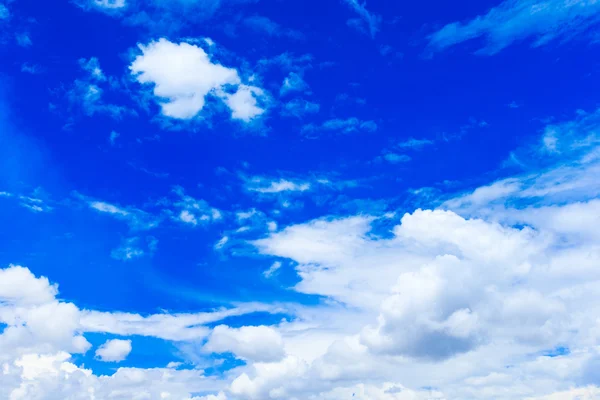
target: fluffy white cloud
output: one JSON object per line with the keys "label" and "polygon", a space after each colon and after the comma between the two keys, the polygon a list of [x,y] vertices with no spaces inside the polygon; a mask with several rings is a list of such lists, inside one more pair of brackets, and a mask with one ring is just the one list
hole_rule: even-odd
{"label": "fluffy white cloud", "polygon": [[205,352],[218,353],[232,353],[242,359],[260,362],[277,361],[283,358],[285,354],[282,339],[279,333],[272,328],[265,326],[246,326],[239,328],[231,328],[224,325],[220,325],[214,328],[206,343],[203,348]]}
{"label": "fluffy white cloud", "polygon": [[[169,117],[180,119],[191,119],[198,115],[205,105],[206,97],[212,95],[223,99],[232,112],[232,118],[248,121],[264,112],[257,104],[257,98],[263,94],[262,90],[253,86],[243,85],[237,71],[212,61],[207,53],[201,47],[184,42],[177,44],[163,39],[144,45],[139,45],[142,54],[137,56],[130,65],[130,69],[136,80],[142,84],[148,84],[153,86],[153,93],[157,98],[162,110],[162,114]],[[233,93],[228,92],[227,87],[232,87],[236,89]]]}
{"label": "fluffy white cloud", "polygon": [[131,340],[112,339],[106,342],[101,346],[97,349],[95,353],[97,357],[103,361],[108,362],[120,362],[126,359],[132,350]]}
{"label": "fluffy white cloud", "polygon": [[0,301],[3,303],[11,303],[21,305],[26,304],[43,304],[53,301],[58,291],[56,285],[51,285],[47,278],[37,278],[31,273],[29,269],[19,266],[11,266],[6,269],[0,269]]}

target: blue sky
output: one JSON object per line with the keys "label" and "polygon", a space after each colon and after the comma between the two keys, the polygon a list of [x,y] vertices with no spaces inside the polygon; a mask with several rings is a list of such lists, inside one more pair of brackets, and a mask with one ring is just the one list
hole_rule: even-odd
{"label": "blue sky", "polygon": [[60,2],[0,0],[0,357],[0,399],[113,399],[241,400],[288,399],[592,399],[600,396],[600,290],[600,180],[599,57],[597,53],[600,3],[589,0],[521,0],[418,3],[349,0],[313,1],[251,0],[76,0]]}

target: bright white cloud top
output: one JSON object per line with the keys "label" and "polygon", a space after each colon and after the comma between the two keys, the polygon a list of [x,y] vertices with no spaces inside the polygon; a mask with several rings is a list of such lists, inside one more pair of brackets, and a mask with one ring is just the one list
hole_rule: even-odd
{"label": "bright white cloud top", "polygon": [[[265,111],[258,107],[256,97],[262,95],[262,90],[256,87],[241,84],[241,79],[236,70],[211,61],[208,54],[199,46],[183,42],[178,44],[169,41],[164,38],[146,45],[139,45],[142,54],[136,57],[130,65],[130,69],[136,80],[142,84],[153,84],[153,92],[161,106],[163,115],[179,119],[190,119],[196,116],[204,107],[207,95],[212,95],[224,100],[231,111],[232,118],[248,121]],[[233,93],[228,92],[226,87],[232,87]]]}

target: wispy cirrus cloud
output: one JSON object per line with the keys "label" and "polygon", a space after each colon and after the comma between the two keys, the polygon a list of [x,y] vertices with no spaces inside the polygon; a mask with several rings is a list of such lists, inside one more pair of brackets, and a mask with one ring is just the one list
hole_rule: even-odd
{"label": "wispy cirrus cloud", "polygon": [[243,25],[254,31],[274,37],[284,37],[297,40],[303,39],[304,35],[302,32],[287,28],[282,27],[282,26],[268,17],[257,15],[253,15],[243,19]]}
{"label": "wispy cirrus cloud", "polygon": [[377,123],[372,120],[362,120],[358,118],[353,117],[345,119],[336,118],[328,120],[319,125],[311,124],[305,125],[302,129],[302,133],[307,136],[312,137],[318,136],[323,133],[332,132],[347,134],[360,132],[371,133],[377,131],[378,127]]}
{"label": "wispy cirrus cloud", "polygon": [[534,47],[545,45],[553,41],[570,39],[578,34],[584,34],[587,29],[599,22],[600,3],[596,1],[582,0],[551,0],[547,1],[533,0],[505,0],[499,5],[491,9],[485,14],[476,17],[466,22],[452,22],[429,36],[429,51],[434,52],[441,51],[452,46],[474,39],[483,38],[485,45],[478,50],[476,54],[492,55],[517,42],[530,39]]}
{"label": "wispy cirrus cloud", "polygon": [[[360,19],[354,20],[349,20],[348,24],[359,29],[364,29],[373,39],[379,30],[379,26],[381,22],[381,17],[368,11],[366,7],[366,1],[361,3],[360,0],[343,0],[349,7],[357,13]],[[363,28],[364,25],[367,28]]]}

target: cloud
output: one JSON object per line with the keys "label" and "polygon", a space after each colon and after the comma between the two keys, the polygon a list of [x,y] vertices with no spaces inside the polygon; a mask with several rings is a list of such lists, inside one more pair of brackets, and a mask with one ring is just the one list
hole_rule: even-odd
{"label": "cloud", "polygon": [[[237,71],[212,62],[207,53],[200,47],[184,42],[177,44],[163,39],[144,45],[139,45],[139,49],[143,53],[135,58],[129,67],[131,72],[139,83],[152,86],[153,93],[160,105],[162,114],[168,117],[185,120],[195,118],[203,109],[208,95],[212,96],[223,100],[232,113],[232,118],[248,122],[255,117],[262,114],[264,110],[257,106],[257,98],[263,94],[262,90],[253,86],[243,85]],[[236,89],[232,93],[226,90],[226,86]],[[177,63],[165,61],[177,59]]]}
{"label": "cloud", "polygon": [[584,34],[587,29],[599,22],[598,12],[600,5],[597,1],[577,0],[572,1],[558,0],[541,1],[537,0],[506,0],[499,5],[491,9],[486,13],[464,23],[458,22],[451,23],[429,36],[429,49],[434,52],[440,51],[463,42],[478,38],[484,38],[486,44],[476,53],[484,55],[493,55],[516,42],[532,39],[532,46],[538,47],[559,39],[566,40],[578,34]]}
{"label": "cloud", "polygon": [[15,194],[7,192],[0,192],[0,198],[4,198],[13,199],[18,201],[20,206],[34,213],[49,212],[53,210],[53,208],[47,204],[49,200],[40,198],[37,196],[45,197],[42,191],[38,188],[30,195]]}
{"label": "cloud", "polygon": [[281,114],[282,116],[299,118],[300,119],[306,115],[318,113],[320,109],[320,104],[316,103],[302,99],[294,99],[284,104]]}
{"label": "cloud", "polygon": [[271,277],[281,268],[282,264],[281,262],[277,261],[275,261],[268,269],[263,272],[263,276],[266,278],[270,278]]}
{"label": "cloud", "polygon": [[399,154],[391,152],[386,152],[381,158],[387,162],[393,164],[405,163],[411,161],[411,157],[407,155],[403,154]]}
{"label": "cloud", "polygon": [[285,353],[281,336],[276,330],[266,326],[246,326],[239,328],[231,328],[224,325],[215,327],[203,348],[204,351],[215,353],[232,353],[241,359],[259,362],[268,362],[279,361],[284,357]]}
{"label": "cloud", "polygon": [[109,136],[109,144],[110,142],[111,146],[115,146],[116,142],[116,141],[120,135],[119,133],[115,131],[111,131],[110,135]]}
{"label": "cloud", "polygon": [[90,208],[98,212],[106,214],[120,220],[127,222],[131,229],[138,230],[148,230],[156,227],[159,223],[159,219],[156,217],[146,212],[134,207],[122,207],[101,201],[89,199],[83,196],[82,198]]}
{"label": "cloud", "polygon": [[346,119],[331,119],[324,122],[319,126],[312,124],[305,125],[302,130],[304,134],[309,136],[318,135],[319,132],[328,131],[346,134],[360,132],[373,133],[378,129],[377,122],[370,120],[362,120],[353,117]]}
{"label": "cloud", "polygon": [[0,298],[2,302],[17,304],[37,304],[46,303],[52,301],[58,292],[57,285],[51,285],[47,278],[43,277],[38,279],[26,268],[19,266],[12,265],[6,269],[0,269]]}
{"label": "cloud", "polygon": [[256,0],[75,0],[75,4],[87,11],[94,11],[103,13],[121,20],[124,25],[144,28],[149,34],[155,37],[176,35],[186,28],[190,28],[199,23],[204,23],[212,18],[221,10],[230,10],[236,6],[247,3],[251,3]]}
{"label": "cloud", "polygon": [[295,72],[291,72],[284,80],[280,89],[280,96],[284,96],[291,93],[296,92],[304,92],[309,90],[309,86],[304,80],[301,74]]}
{"label": "cloud", "polygon": [[91,0],[91,3],[95,5],[97,7],[108,9],[117,9],[124,8],[126,5],[126,0]]}
{"label": "cloud", "polygon": [[[83,71],[87,73],[85,77],[75,80],[71,88],[67,93],[67,98],[72,109],[80,109],[86,116],[90,117],[99,114],[104,114],[116,119],[120,119],[129,114],[134,116],[136,112],[124,106],[108,103],[104,99],[104,94],[105,90],[100,86],[106,84],[108,80],[101,69],[97,58],[93,57],[89,59],[80,59],[79,64]],[[113,86],[109,86],[109,90],[113,90]]]}
{"label": "cloud", "polygon": [[108,362],[120,362],[125,360],[132,350],[131,340],[126,340],[114,339],[106,342],[97,349],[95,354],[101,361]]}
{"label": "cloud", "polygon": [[421,139],[409,138],[409,139],[401,142],[397,144],[397,147],[405,149],[408,149],[419,150],[427,146],[430,146],[434,144],[434,141],[427,139]]}
{"label": "cloud", "polygon": [[27,73],[34,75],[42,72],[42,69],[38,65],[29,63],[23,63],[21,66],[21,71]]}
{"label": "cloud", "polygon": [[174,219],[186,224],[194,226],[206,224],[222,220],[222,212],[219,210],[210,206],[205,200],[196,199],[186,194],[183,188],[179,186],[173,187],[173,193],[178,196],[178,200],[174,201],[173,205],[175,208],[175,215]]}
{"label": "cloud", "polygon": [[[377,15],[373,14],[366,9],[366,2],[360,3],[359,0],[342,0],[349,6],[359,15],[361,22],[367,25],[367,30],[369,35],[374,38],[379,29],[379,26],[381,21],[381,17]],[[350,24],[356,26],[358,22],[353,22]]]}
{"label": "cloud", "polygon": [[4,4],[0,4],[0,20],[6,20],[10,18],[10,12],[8,9]]}
{"label": "cloud", "polygon": [[16,35],[16,40],[18,45],[22,47],[29,47],[33,45],[33,43],[31,39],[27,33],[21,33]]}
{"label": "cloud", "polygon": [[231,94],[225,94],[224,97],[225,104],[232,110],[232,118],[241,120],[245,122],[249,122],[264,113],[266,111],[259,107],[257,99],[261,97],[264,93],[262,89],[256,87],[244,85],[240,85],[235,93]]}
{"label": "cloud", "polygon": [[247,17],[243,20],[243,24],[248,28],[257,32],[266,34],[266,35],[274,37],[287,37],[287,38],[299,40],[304,38],[304,34],[302,32],[291,29],[284,28],[279,24],[268,18],[263,16],[254,15],[254,16]]}
{"label": "cloud", "polygon": [[[146,246],[143,246],[139,237],[131,237],[133,238],[124,239],[119,247],[112,250],[111,255],[112,258],[123,261],[127,261],[142,257],[147,254],[152,255],[157,249],[158,240],[153,237],[146,237]],[[146,247],[145,251],[143,247]]]}
{"label": "cloud", "polygon": [[287,179],[271,180],[267,178],[259,177],[253,177],[247,181],[246,187],[248,191],[266,194],[274,194],[284,192],[302,192],[310,190],[311,186],[308,182],[293,181]]}
{"label": "cloud", "polygon": [[92,79],[98,81],[105,81],[106,77],[103,72],[100,66],[98,59],[92,56],[90,59],[81,58],[79,61],[81,68],[89,73]]}

